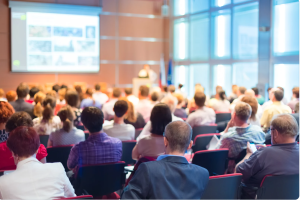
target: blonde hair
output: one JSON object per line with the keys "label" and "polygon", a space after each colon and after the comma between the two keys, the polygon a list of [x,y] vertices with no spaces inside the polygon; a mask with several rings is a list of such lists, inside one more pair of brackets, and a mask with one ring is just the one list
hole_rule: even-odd
{"label": "blonde hair", "polygon": [[184,100],[184,98],[182,94],[178,93],[173,93],[172,95],[177,98],[178,102],[178,104],[181,104]]}
{"label": "blonde hair", "polygon": [[60,117],[61,121],[63,124],[63,130],[67,132],[70,132],[72,127],[75,116],[73,111],[71,107],[72,106],[67,105],[60,109],[60,110],[57,115],[58,116]]}
{"label": "blonde hair", "polygon": [[0,89],[0,97],[4,97],[5,94],[3,89],[1,87]]}
{"label": "blonde hair", "polygon": [[137,116],[134,110],[134,106],[133,106],[132,102],[130,102],[127,98],[123,97],[122,97],[118,100],[123,100],[127,102],[128,106],[128,108],[127,112],[124,117],[126,119],[130,122],[133,123],[135,123],[137,119]]}
{"label": "blonde hair", "polygon": [[42,117],[43,109],[42,103],[46,96],[43,92],[39,92],[34,95],[34,99],[35,105],[33,110],[33,114],[38,117]]}

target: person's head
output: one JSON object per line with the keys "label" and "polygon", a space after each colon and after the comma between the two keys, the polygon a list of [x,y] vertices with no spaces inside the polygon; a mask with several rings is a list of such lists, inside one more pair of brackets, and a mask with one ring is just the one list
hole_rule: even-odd
{"label": "person's head", "polygon": [[220,100],[224,101],[225,100],[227,99],[226,94],[224,90],[222,90],[219,92],[219,96]]}
{"label": "person's head", "polygon": [[183,84],[179,84],[178,87],[178,89],[181,89],[184,85]]}
{"label": "person's head", "polygon": [[187,123],[182,121],[175,121],[168,124],[165,129],[164,142],[166,148],[166,152],[167,154],[171,153],[184,154],[188,148],[189,149],[190,149],[193,143],[192,138],[192,130],[191,126]]}
{"label": "person's head", "polygon": [[150,66],[147,64],[142,67],[147,71],[151,70],[150,69]]}
{"label": "person's head", "polygon": [[247,96],[255,97],[255,92],[251,89],[247,89],[249,90],[246,90],[245,94],[244,92],[245,96]]}
{"label": "person's head", "polygon": [[59,100],[62,101],[65,99],[65,95],[67,90],[66,88],[61,88],[58,92],[59,96]]}
{"label": "person's head", "polygon": [[258,103],[256,98],[254,97],[248,96],[244,96],[241,100],[241,102],[244,102],[250,105],[252,110],[251,116],[250,118],[254,120],[256,119],[256,116],[258,108]]}
{"label": "person's head", "polygon": [[165,128],[165,126],[171,122],[172,120],[172,116],[171,112],[169,108],[166,104],[162,103],[157,103],[153,108],[151,112],[150,120],[152,126],[151,133],[154,134],[162,136],[164,132]]}
{"label": "person's head", "polygon": [[95,84],[95,91],[100,91],[101,89],[101,88],[100,84]]}
{"label": "person's head", "polygon": [[66,103],[72,107],[77,107],[78,105],[79,100],[79,96],[77,92],[73,90],[68,90],[66,93],[65,97]]}
{"label": "person's head", "polygon": [[299,102],[297,102],[295,106],[295,113],[299,113]]}
{"label": "person's head", "polygon": [[277,88],[283,92],[284,94],[284,88],[279,86]]}
{"label": "person's head", "polygon": [[168,92],[173,93],[174,93],[176,89],[174,85],[170,85],[169,87],[168,85]]}
{"label": "person's head", "polygon": [[125,88],[124,91],[126,96],[132,95],[132,88]]}
{"label": "person's head", "polygon": [[168,91],[168,87],[165,85],[162,86],[162,91],[165,92],[167,92]]}
{"label": "person's head", "polygon": [[129,122],[134,123],[136,122],[137,118],[134,108],[133,103],[129,101],[126,97],[123,97],[119,98],[119,100],[123,100],[127,102],[128,106],[128,109],[124,116],[124,118],[128,120]]}
{"label": "person's head", "polygon": [[29,92],[30,98],[34,98],[35,94],[39,92],[39,89],[36,87],[32,87]]}
{"label": "person's head", "polygon": [[11,102],[16,100],[17,94],[15,91],[11,90],[12,91],[8,91],[6,94],[6,98],[8,102]]}
{"label": "person's head", "polygon": [[216,94],[220,94],[218,93],[223,90],[222,86],[217,85],[215,89],[216,89]]}
{"label": "person's head", "polygon": [[238,86],[234,84],[233,86],[232,84],[232,92],[237,95],[239,88]]}
{"label": "person's head", "polygon": [[42,114],[43,118],[43,121],[47,121],[47,122],[52,119],[52,118],[54,114],[54,109],[56,105],[56,99],[54,97],[50,96],[45,96],[47,97],[43,100],[42,105],[44,109],[43,110]]}
{"label": "person's head", "polygon": [[151,101],[155,102],[158,101],[159,97],[159,93],[155,91],[153,92],[152,92],[150,96],[151,96]]}
{"label": "person's head", "polygon": [[122,93],[121,89],[119,88],[113,88],[113,90],[112,97],[115,98],[120,98]]}
{"label": "person's head", "polygon": [[204,89],[202,85],[200,83],[196,83],[198,84],[195,84],[195,93],[202,92],[204,93]]}
{"label": "person's head", "polygon": [[254,92],[257,97],[259,95],[259,91],[257,87],[253,87],[252,89]]}
{"label": "person's head", "polygon": [[293,95],[294,98],[299,98],[299,87],[295,87],[292,89]]}
{"label": "person's head", "polygon": [[242,102],[238,102],[235,107],[234,110],[233,115],[232,113],[232,118],[234,122],[237,126],[241,124],[247,123],[247,122],[250,117],[252,112],[252,108],[251,107],[248,103]]}
{"label": "person's head", "polygon": [[143,85],[139,87],[139,97],[146,98],[149,96],[149,87],[145,86],[147,85]]}
{"label": "person's head", "polygon": [[177,98],[176,98],[173,96],[170,95],[165,97],[161,100],[161,103],[165,103],[170,109],[172,113],[174,113],[176,109],[178,102]]}
{"label": "person's head", "polygon": [[4,91],[1,87],[0,89],[0,98],[3,98],[5,95]]}
{"label": "person's head", "polygon": [[13,114],[15,112],[13,107],[8,102],[4,101],[0,101],[0,124],[6,124],[8,120]]}
{"label": "person's head", "polygon": [[247,88],[244,87],[242,86],[238,88],[237,96],[238,95],[239,96],[244,95],[247,89]]}
{"label": "person's head", "polygon": [[128,103],[124,100],[118,100],[115,104],[113,109],[115,113],[115,116],[119,118],[123,117],[126,113],[128,110]]}
{"label": "person's head", "polygon": [[64,84],[62,84],[60,88],[63,89],[64,87],[67,91],[68,87],[68,86]]}
{"label": "person's head", "polygon": [[23,99],[27,97],[25,96],[27,96],[29,92],[29,88],[27,84],[25,83],[21,83],[17,88],[16,92],[19,99]]}
{"label": "person's head", "polygon": [[273,102],[277,101],[281,101],[283,99],[284,95],[282,91],[283,90],[277,89],[276,89],[273,94],[271,98],[271,99]]}
{"label": "person's head", "polygon": [[7,132],[11,132],[12,131],[18,127],[23,126],[29,127],[33,127],[33,122],[30,115],[27,113],[23,111],[19,112],[17,112],[12,115],[8,120],[6,124],[5,128]]}
{"label": "person's head", "polygon": [[93,93],[93,89],[92,88],[88,88],[86,91],[86,95],[89,97],[92,97]]}
{"label": "person's head", "polygon": [[174,93],[173,96],[176,97],[178,102],[177,105],[181,107],[179,108],[181,108],[184,101],[184,98],[182,94],[178,93]]}
{"label": "person's head", "polygon": [[298,125],[294,117],[289,114],[280,114],[274,116],[271,122],[270,128],[271,130],[271,140],[272,144],[290,143],[295,142],[295,137],[297,136],[298,132]]}
{"label": "person's head", "polygon": [[86,107],[82,112],[81,116],[81,120],[85,128],[92,134],[100,132],[102,129],[103,124],[104,120],[104,116],[102,112],[99,108],[95,107]]}
{"label": "person's head", "polygon": [[47,92],[46,91],[46,96],[53,96],[51,97],[56,98],[57,94],[56,91],[52,90],[51,90]]}
{"label": "person's head", "polygon": [[196,92],[194,96],[194,100],[196,105],[200,108],[204,106],[205,104],[206,99],[206,95],[202,92]]}
{"label": "person's head", "polygon": [[57,93],[61,87],[59,86],[61,85],[56,84],[52,86],[52,90],[53,90]]}
{"label": "person's head", "polygon": [[76,85],[75,88],[75,89],[79,95],[80,94],[82,93],[82,87],[80,85]]}
{"label": "person's head", "polygon": [[73,122],[75,118],[75,115],[72,109],[69,105],[67,105],[60,109],[61,110],[57,113],[57,117],[58,115],[60,119],[63,124],[63,130],[67,132],[71,132],[70,131],[73,126]]}
{"label": "person's head", "polygon": [[42,103],[46,96],[43,92],[39,92],[35,94],[34,97],[35,106],[34,107],[33,114],[38,117],[41,117],[42,116],[43,108]]}

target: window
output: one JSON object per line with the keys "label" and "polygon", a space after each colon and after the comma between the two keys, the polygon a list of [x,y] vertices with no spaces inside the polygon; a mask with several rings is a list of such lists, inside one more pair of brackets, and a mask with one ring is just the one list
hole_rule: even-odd
{"label": "window", "polygon": [[215,89],[218,85],[223,87],[223,89],[226,93],[226,95],[229,95],[231,92],[231,66],[229,65],[214,65],[213,68],[213,88],[211,88],[212,93],[215,94]]}
{"label": "window", "polygon": [[238,6],[234,7],[233,14],[234,19],[233,24],[233,55],[234,59],[246,59],[257,58],[258,50],[258,3],[246,4],[248,5]]}
{"label": "window", "polygon": [[235,4],[244,2],[249,1],[251,0],[234,0],[234,2]]}
{"label": "window", "polygon": [[195,13],[207,10],[209,9],[209,0],[190,0],[191,9],[191,13]]}
{"label": "window", "polygon": [[179,65],[181,66],[175,66],[174,69],[174,85],[177,86],[180,84],[182,84],[185,86],[182,88],[185,93],[187,93],[188,89],[188,84],[189,86],[188,82],[189,78],[188,77],[189,73],[188,71],[188,67],[183,65]]}
{"label": "window", "polygon": [[188,23],[183,19],[179,19],[174,21],[174,59],[177,60],[183,60],[187,59],[188,55]]}
{"label": "window", "polygon": [[188,4],[188,0],[173,0],[174,9],[173,10],[173,15],[176,16],[180,16],[188,14],[188,10],[189,6]]}
{"label": "window", "polygon": [[189,97],[192,98],[194,93],[195,93],[194,88],[195,84],[200,83],[204,89],[205,94],[208,95],[209,93],[209,79],[210,81],[209,74],[209,64],[192,64],[191,66],[190,64],[189,79],[190,81],[188,93],[189,93]]}
{"label": "window", "polygon": [[212,6],[217,7],[221,7],[227,5],[231,3],[231,0],[212,0]]}
{"label": "window", "polygon": [[258,82],[258,64],[254,62],[252,63],[234,63],[233,66],[233,71],[232,84],[236,84],[240,86],[243,86],[249,89],[256,86]]}

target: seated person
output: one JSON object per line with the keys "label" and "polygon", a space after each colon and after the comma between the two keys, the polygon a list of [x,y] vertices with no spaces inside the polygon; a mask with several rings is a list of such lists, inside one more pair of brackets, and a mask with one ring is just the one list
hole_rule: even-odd
{"label": "seated person", "polygon": [[126,98],[123,97],[119,99],[122,100],[126,101],[128,105],[128,109],[126,114],[124,116],[124,122],[125,124],[129,124],[133,125],[135,129],[139,129],[144,127],[146,124],[144,119],[142,115],[139,113],[135,111],[133,103],[131,102]]}
{"label": "seated person", "polygon": [[235,168],[235,160],[243,149],[247,148],[247,142],[258,144],[263,144],[265,141],[265,135],[260,126],[254,125],[249,125],[247,122],[251,115],[252,109],[250,105],[246,103],[242,102],[238,102],[235,107],[232,117],[225,130],[222,134],[221,140],[221,144],[220,148],[228,148],[229,150],[228,157],[230,158],[228,166],[227,173],[233,173]]}
{"label": "seated person", "polygon": [[14,109],[8,102],[4,101],[0,101],[0,143],[5,142],[7,140],[8,136],[8,132],[6,132],[5,127],[6,124],[9,119],[14,113],[15,112]]}
{"label": "seated person", "polygon": [[66,93],[65,99],[68,106],[69,105],[71,107],[75,115],[74,122],[74,126],[77,126],[81,124],[81,117],[82,109],[80,109],[78,108],[79,100],[79,96],[77,92],[77,91],[69,89]]}
{"label": "seated person", "polygon": [[296,143],[295,138],[298,133],[298,126],[296,121],[291,115],[287,114],[281,114],[275,116],[271,122],[271,134],[272,146],[268,147],[263,147],[259,149],[254,153],[252,151],[249,144],[247,150],[247,154],[243,160],[236,166],[236,172],[243,174],[242,182],[244,187],[242,189],[242,198],[250,199],[251,198],[255,198],[257,189],[259,186],[265,175],[288,175],[299,174],[299,144]]}
{"label": "seated person", "polygon": [[155,105],[151,113],[150,119],[151,123],[151,134],[140,138],[133,150],[132,153],[132,157],[134,160],[138,160],[139,158],[147,156],[156,158],[157,157],[165,153],[164,140],[163,135],[165,127],[168,124],[172,121],[172,117],[171,112],[169,108],[166,104],[162,103],[158,103],[160,104]]}
{"label": "seated person", "polygon": [[124,90],[126,98],[132,103],[134,107],[138,104],[139,100],[139,98],[134,95],[133,96],[132,89],[133,88],[125,88]]}
{"label": "seated person", "polygon": [[224,90],[220,90],[222,91],[219,91],[218,98],[216,102],[215,103],[212,108],[213,108],[215,112],[229,112],[230,110],[230,102],[228,101]]}
{"label": "seated person", "polygon": [[181,118],[187,118],[188,116],[185,110],[185,109],[182,108],[185,102],[184,103],[184,98],[182,94],[178,93],[174,93],[173,96],[175,96],[177,98],[178,102],[178,103],[174,112],[174,115]]}
{"label": "seated person", "polygon": [[105,121],[106,120],[110,120],[114,118],[114,113],[113,109],[114,105],[121,96],[122,92],[120,88],[114,88],[113,90],[112,97],[108,102],[103,105],[102,109]]}
{"label": "seated person", "polygon": [[42,103],[44,100],[46,96],[43,92],[37,92],[34,96],[34,108],[29,110],[24,111],[26,112],[30,115],[32,119],[34,119],[38,117],[42,117],[43,108]]}
{"label": "seated person", "polygon": [[122,100],[119,100],[115,103],[114,108],[115,116],[113,121],[109,122],[110,124],[104,126],[103,129],[103,130],[108,136],[120,139],[122,141],[130,140],[134,140],[135,134],[135,127],[130,124],[125,124],[124,121],[124,116],[127,112],[128,108],[128,105],[126,101]]}
{"label": "seated person", "polygon": [[184,156],[187,149],[190,149],[193,143],[191,139],[192,137],[192,129],[186,122],[180,121],[175,121],[167,125],[165,129],[165,134],[163,140],[166,151],[165,155],[159,156],[156,161],[142,163],[137,170],[128,185],[124,190],[121,196],[122,199],[200,199],[207,185],[209,178],[209,174],[207,170],[199,166],[189,163]]}
{"label": "seated person", "polygon": [[143,117],[146,123],[149,121],[152,109],[154,105],[153,105],[149,99],[149,87],[142,85],[139,89],[139,101],[136,107],[136,111],[142,114]]}
{"label": "seated person", "polygon": [[293,96],[292,99],[288,104],[289,107],[294,111],[296,110],[295,107],[298,102],[299,104],[299,87],[294,87],[292,91],[293,92]]}
{"label": "seated person", "polygon": [[88,88],[86,91],[86,98],[81,101],[80,108],[83,109],[86,107],[92,106],[97,107],[101,109],[102,105],[99,101],[93,98],[93,92],[92,88]]}
{"label": "seated person", "polygon": [[33,109],[33,105],[29,103],[25,102],[25,98],[26,98],[29,92],[29,88],[27,84],[25,83],[21,83],[17,88],[16,92],[18,97],[19,98],[15,101],[8,102],[13,106],[13,107],[16,112],[22,111],[31,110]]}
{"label": "seated person", "polygon": [[[20,126],[33,127],[33,125],[31,117],[25,112],[17,112],[12,115],[6,123],[5,128],[7,133],[12,131],[18,127]],[[12,153],[9,149],[6,144],[6,139],[4,142],[0,143],[0,153],[1,157],[0,162],[0,170],[15,170],[16,168],[12,154]],[[36,159],[40,161],[42,163],[46,163],[47,151],[44,145],[40,143],[38,150],[36,154]]]}
{"label": "seated person", "polygon": [[35,94],[39,92],[39,89],[36,87],[32,87],[29,92],[29,94],[30,98],[27,100],[24,101],[31,104],[33,104],[34,100],[34,98]]}
{"label": "seated person", "polygon": [[176,107],[178,103],[178,102],[177,98],[172,95],[168,95],[162,99],[161,102],[162,103],[163,103],[167,104],[171,111],[172,115],[172,121],[183,121],[183,119],[174,115],[175,109],[176,111]]}
{"label": "seated person", "polygon": [[99,108],[93,107],[86,107],[83,111],[81,117],[82,122],[85,127],[89,132],[89,136],[87,140],[75,145],[71,150],[67,163],[68,168],[74,172],[76,172],[78,165],[87,165],[117,162],[121,160],[122,152],[122,143],[119,139],[110,137],[102,131],[102,127],[104,119],[103,113]]}
{"label": "seated person", "polygon": [[73,188],[65,172],[63,165],[60,163],[48,163],[42,164],[36,159],[35,155],[38,151],[40,144],[39,136],[33,128],[25,126],[20,126],[10,132],[7,142],[7,146],[12,153],[13,159],[18,168],[15,171],[0,177],[0,199],[58,199],[76,196]]}
{"label": "seated person", "polygon": [[258,109],[259,103],[258,105],[257,101],[255,97],[248,96],[244,96],[241,100],[241,102],[244,102],[250,105],[252,110],[252,112],[250,118],[248,119],[248,123],[252,125],[256,125],[260,127],[261,126],[260,123],[259,117],[257,111],[258,113]]}
{"label": "seated person", "polygon": [[95,91],[92,96],[96,101],[100,102],[101,106],[102,105],[107,102],[109,98],[108,97],[106,94],[101,92],[101,88],[100,84],[96,84],[94,90],[95,88]]}
{"label": "seated person", "polygon": [[196,126],[207,125],[211,125],[209,124],[215,123],[216,117],[214,110],[205,106],[206,96],[203,92],[196,92],[194,96],[194,98],[196,106],[196,111],[190,114],[187,119],[186,121],[189,123],[192,128]]}
{"label": "seated person", "polygon": [[59,116],[62,123],[63,123],[63,127],[61,129],[51,133],[49,137],[48,143],[47,147],[53,146],[53,147],[57,146],[66,145],[77,144],[80,142],[85,141],[85,135],[83,131],[79,129],[78,129],[73,125],[75,116],[73,111],[71,107],[69,106],[65,106],[58,112],[58,116]]}

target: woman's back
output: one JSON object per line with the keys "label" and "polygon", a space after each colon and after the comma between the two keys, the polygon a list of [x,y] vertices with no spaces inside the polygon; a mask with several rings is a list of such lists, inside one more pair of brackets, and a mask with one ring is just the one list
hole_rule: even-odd
{"label": "woman's back", "polygon": [[51,132],[54,132],[60,129],[61,127],[61,121],[59,117],[58,116],[54,116],[54,117],[47,122],[48,121],[43,120],[43,118],[41,117],[33,119],[33,123],[34,125],[33,127],[39,135],[50,135]]}
{"label": "woman's back", "polygon": [[214,104],[213,109],[217,112],[229,112],[230,108],[230,104],[228,100],[219,100]]}
{"label": "woman's back", "polygon": [[51,142],[52,140],[52,146],[57,146],[66,145],[77,144],[85,140],[85,135],[83,131],[78,129],[75,127],[74,127],[69,131],[71,132],[66,132],[65,130],[61,129],[51,133],[49,139]]}
{"label": "woman's back", "polygon": [[150,135],[150,136],[145,137],[140,140],[137,145],[137,151],[140,156],[141,154],[141,157],[149,156],[150,157],[157,157],[160,155],[164,154],[165,152],[164,137],[160,136],[154,136]]}
{"label": "woman's back", "polygon": [[127,119],[124,119],[124,123],[133,125],[135,128],[136,129],[142,128],[146,125],[145,121],[143,117],[140,113],[137,113],[137,117],[135,122],[131,122]]}

